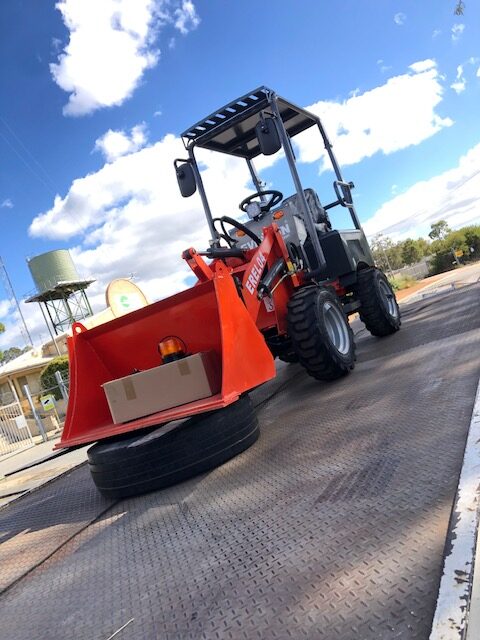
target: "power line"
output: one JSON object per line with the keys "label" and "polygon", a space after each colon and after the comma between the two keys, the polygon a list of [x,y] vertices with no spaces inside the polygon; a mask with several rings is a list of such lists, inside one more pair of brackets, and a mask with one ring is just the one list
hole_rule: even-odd
{"label": "power line", "polygon": [[13,299],[17,308],[21,321],[21,325],[20,330],[23,337],[26,345],[33,345],[33,341],[27,326],[25,319],[21,310],[19,302],[16,296],[11,282],[5,265],[0,255],[0,276],[3,282],[4,287],[6,292],[9,299]]}
{"label": "power line", "polygon": [[[4,132],[0,131],[0,135],[6,143],[29,170],[47,189],[55,194],[57,189],[49,175],[17,135],[4,119],[0,116],[0,121],[5,127],[16,143],[16,147]],[[31,159],[39,168],[43,174],[44,178],[37,169],[27,160],[26,155],[28,155]]]}

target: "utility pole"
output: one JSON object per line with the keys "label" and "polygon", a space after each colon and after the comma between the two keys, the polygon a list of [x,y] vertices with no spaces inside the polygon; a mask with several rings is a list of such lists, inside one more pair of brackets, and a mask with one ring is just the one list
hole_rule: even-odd
{"label": "utility pole", "polygon": [[22,335],[25,341],[26,345],[33,345],[33,341],[26,324],[25,319],[21,310],[20,305],[15,293],[9,276],[5,265],[0,255],[0,276],[2,280],[4,288],[6,292],[9,299],[11,300],[13,299],[17,309],[19,315],[21,320],[21,327],[20,327]]}

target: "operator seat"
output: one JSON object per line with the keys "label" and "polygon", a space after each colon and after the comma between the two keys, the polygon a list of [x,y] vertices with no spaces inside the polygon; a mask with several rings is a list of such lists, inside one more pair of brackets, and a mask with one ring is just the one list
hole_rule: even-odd
{"label": "operator seat", "polygon": [[[321,205],[317,194],[312,188],[303,189],[306,200],[314,219],[314,222],[318,232],[324,233],[332,229],[332,226],[328,215],[324,208]],[[296,216],[303,219],[303,216],[300,205],[298,201],[298,195],[294,194],[283,201],[280,206],[283,209],[290,209],[291,213]]]}

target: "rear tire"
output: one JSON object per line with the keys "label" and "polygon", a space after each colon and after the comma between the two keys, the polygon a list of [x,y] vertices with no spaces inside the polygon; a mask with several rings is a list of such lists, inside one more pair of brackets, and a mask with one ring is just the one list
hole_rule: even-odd
{"label": "rear tire", "polygon": [[393,334],[400,329],[401,321],[401,317],[399,307],[393,290],[385,275],[381,270],[374,268],[362,270],[358,273],[358,280],[357,291],[361,306],[359,312],[360,318],[365,325],[367,329],[373,336],[382,337]]}
{"label": "rear tire", "polygon": [[88,461],[93,481],[104,497],[116,499],[133,496],[172,485],[214,468],[247,449],[256,441],[259,435],[258,421],[251,399],[245,395],[236,402],[222,409],[192,417],[178,426],[165,425],[154,431],[140,433],[124,439],[97,443],[87,451]]}
{"label": "rear tire", "polygon": [[296,293],[288,303],[288,333],[300,362],[309,374],[316,379],[330,381],[346,375],[354,367],[355,359],[355,346],[353,334],[338,297],[323,287],[309,286]]}

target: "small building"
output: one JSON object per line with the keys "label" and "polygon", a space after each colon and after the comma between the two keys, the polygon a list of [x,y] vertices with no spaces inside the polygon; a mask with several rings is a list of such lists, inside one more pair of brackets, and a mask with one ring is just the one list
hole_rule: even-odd
{"label": "small building", "polygon": [[[27,383],[36,405],[38,405],[37,397],[42,393],[40,382],[41,371],[58,355],[68,355],[67,340],[69,333],[65,332],[54,337],[37,348],[32,349],[24,353],[0,367],[0,406],[12,403],[18,399],[25,410],[29,412],[28,401],[25,394],[24,387]],[[83,324],[89,329],[100,324],[110,321],[114,318],[111,308],[107,308],[83,320]]]}
{"label": "small building", "polygon": [[27,384],[32,394],[37,394],[41,391],[40,384],[40,375],[42,371],[54,357],[45,354],[42,348],[39,349],[32,349],[22,354],[4,365],[0,366],[0,405],[5,405],[14,402],[18,399],[27,411],[28,403],[24,389]]}

